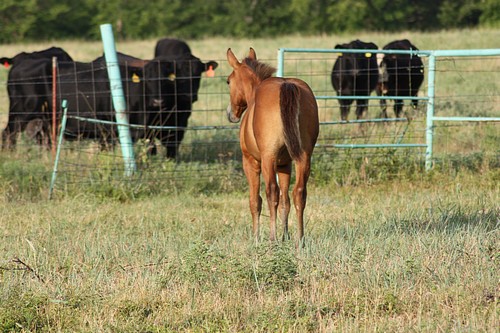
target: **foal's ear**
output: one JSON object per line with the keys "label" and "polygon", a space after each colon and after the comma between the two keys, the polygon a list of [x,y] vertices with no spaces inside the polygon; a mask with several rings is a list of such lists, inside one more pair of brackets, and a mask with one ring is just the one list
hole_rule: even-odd
{"label": "foal's ear", "polygon": [[250,49],[248,57],[249,58],[253,60],[257,60],[257,58],[255,50],[251,47],[250,48]]}
{"label": "foal's ear", "polygon": [[241,65],[241,64],[235,56],[231,49],[232,48],[228,48],[227,53],[227,59],[230,65],[233,69],[235,69]]}

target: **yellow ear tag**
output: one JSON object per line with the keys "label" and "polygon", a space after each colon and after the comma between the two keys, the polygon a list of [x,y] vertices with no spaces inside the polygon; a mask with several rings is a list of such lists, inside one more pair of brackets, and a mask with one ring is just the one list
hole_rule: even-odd
{"label": "yellow ear tag", "polygon": [[209,77],[214,77],[215,75],[215,71],[214,71],[212,66],[209,66],[209,68],[206,72],[206,76]]}
{"label": "yellow ear tag", "polygon": [[132,76],[132,82],[137,83],[141,82],[140,81],[140,78],[139,77],[135,72]]}
{"label": "yellow ear tag", "polygon": [[176,76],[174,73],[172,73],[168,76],[168,80],[173,81],[175,80]]}
{"label": "yellow ear tag", "polygon": [[370,57],[373,55],[370,53],[365,53],[365,57],[369,58]]}
{"label": "yellow ear tag", "polygon": [[339,57],[343,55],[343,53],[337,53],[337,57],[338,55]]}

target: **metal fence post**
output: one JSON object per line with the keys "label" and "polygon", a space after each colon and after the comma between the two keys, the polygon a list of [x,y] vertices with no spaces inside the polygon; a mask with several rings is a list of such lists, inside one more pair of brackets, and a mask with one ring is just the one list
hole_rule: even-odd
{"label": "metal fence post", "polygon": [[284,73],[284,55],[285,51],[283,48],[279,48],[281,49],[278,49],[278,57],[277,62],[278,66],[277,67],[277,71],[276,76],[279,77],[283,77]]}
{"label": "metal fence post", "polygon": [[67,117],[67,100],[63,100],[61,104],[61,106],[63,110],[63,114],[59,136],[57,146],[56,155],[55,155],[53,171],[49,190],[48,199],[50,200],[52,197],[52,195],[55,183],[58,170],[58,166],[61,148],[63,140],[64,133],[66,129]]}
{"label": "metal fence post", "polygon": [[436,69],[435,56],[433,52],[429,55],[428,68],[428,99],[427,104],[426,127],[426,143],[425,164],[425,168],[427,172],[432,168],[433,164],[432,158],[433,150],[433,126],[434,116],[435,94],[435,71]]}
{"label": "metal fence post", "polygon": [[103,43],[106,62],[115,112],[116,120],[118,124],[118,129],[121,149],[125,165],[125,175],[128,176],[132,175],[136,170],[135,160],[127,115],[125,114],[126,106],[123,90],[120,71],[116,51],[111,24],[104,24],[100,26]]}

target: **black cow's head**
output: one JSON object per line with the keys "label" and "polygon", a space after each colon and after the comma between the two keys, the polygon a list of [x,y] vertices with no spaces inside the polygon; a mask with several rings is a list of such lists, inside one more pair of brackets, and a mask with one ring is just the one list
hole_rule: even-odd
{"label": "black cow's head", "polygon": [[183,54],[185,55],[175,57],[175,58],[161,56],[154,59],[170,59],[169,61],[173,62],[175,68],[175,72],[177,88],[177,95],[182,104],[186,105],[180,108],[190,109],[192,103],[196,102],[198,98],[198,92],[200,85],[200,80],[203,72],[216,69],[218,65],[216,61],[211,61],[204,63],[198,58],[190,54]]}
{"label": "black cow's head", "polygon": [[177,97],[176,99],[177,90],[180,88],[177,83],[177,73],[175,65],[172,61],[161,59],[155,59],[150,61],[143,67],[144,93],[146,101],[146,105],[149,107],[157,108],[161,110],[171,110],[177,103]]}
{"label": "black cow's head", "polygon": [[365,50],[362,52],[349,52],[339,53],[334,65],[332,72],[332,85],[339,95],[345,95],[368,94],[374,89],[378,79],[377,54],[377,45],[370,42],[363,42],[359,40],[355,40],[348,43],[340,44],[335,45],[335,49],[354,49]]}

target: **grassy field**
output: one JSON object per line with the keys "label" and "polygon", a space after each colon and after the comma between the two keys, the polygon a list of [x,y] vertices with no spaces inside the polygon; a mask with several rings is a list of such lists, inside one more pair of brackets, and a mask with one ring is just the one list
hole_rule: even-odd
{"label": "grassy field", "polygon": [[[500,325],[500,172],[498,127],[478,126],[442,127],[446,139],[440,148],[452,156],[425,174],[421,160],[408,151],[393,157],[390,150],[375,156],[340,158],[336,150],[314,156],[306,214],[306,248],[297,251],[293,242],[268,243],[268,208],[263,211],[261,241],[256,245],[252,239],[247,187],[237,156],[219,156],[219,161],[209,164],[216,176],[200,173],[196,162],[157,162],[148,177],[139,176],[125,182],[107,171],[108,157],[103,153],[93,163],[100,168],[86,182],[60,182],[55,200],[47,200],[52,159],[49,153],[24,145],[15,152],[0,152],[0,332],[498,332]],[[498,44],[499,30],[474,30],[433,33],[370,34],[313,37],[291,36],[274,39],[238,40],[215,38],[189,42],[194,53],[204,60],[213,59],[221,63],[217,81],[204,80],[202,89],[226,91],[225,78],[228,72],[224,51],[231,46],[239,57],[252,45],[260,58],[275,62],[278,47],[327,47],[356,38],[374,41],[380,46],[396,38],[409,38],[422,49],[496,48]],[[78,60],[89,61],[103,52],[99,42],[62,41],[52,43],[1,45],[2,56],[59,44]],[[222,105],[228,102],[222,94],[213,101],[207,95],[194,106],[200,110],[213,107],[216,113],[193,113],[193,124],[225,122]],[[146,58],[152,57],[155,40],[117,42],[117,50]],[[4,116],[8,105],[5,95],[0,95],[0,111]],[[210,138],[203,136],[192,138],[198,145]],[[295,232],[295,217],[292,211],[291,232]],[[1,69],[0,82],[5,82],[6,71]],[[462,78],[450,77],[447,86]],[[170,179],[170,170],[182,176]],[[497,60],[491,64],[496,71],[500,66]],[[482,84],[474,79],[473,90]],[[472,112],[483,112],[477,105]]]}
{"label": "grassy field", "polygon": [[[339,186],[334,183],[319,185],[312,181],[306,213],[306,248],[298,253],[292,242],[270,244],[266,241],[268,212],[264,209],[262,242],[256,246],[251,238],[251,225],[244,186],[225,192],[197,192],[195,188],[172,195],[155,195],[139,200],[103,200],[87,193],[56,201],[6,202],[1,206],[0,323],[0,331],[129,332],[363,332],[497,332],[499,326],[500,194],[500,174],[497,170],[480,174],[461,172],[454,176],[438,174],[383,182],[375,185]],[[291,232],[295,228],[292,217]]]}

